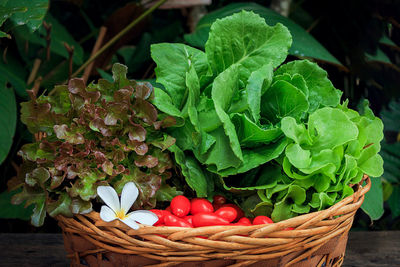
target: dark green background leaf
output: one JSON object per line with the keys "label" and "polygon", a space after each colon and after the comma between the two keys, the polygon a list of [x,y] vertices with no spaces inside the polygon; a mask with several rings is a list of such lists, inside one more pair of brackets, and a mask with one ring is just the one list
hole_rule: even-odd
{"label": "dark green background leaf", "polygon": [[382,183],[380,178],[371,178],[371,183],[372,183],[370,191],[366,193],[364,201],[361,207],[362,210],[367,214],[368,214],[371,219],[372,220],[376,220],[380,218],[383,214],[384,213],[383,204],[383,198]]}
{"label": "dark green background leaf", "polygon": [[0,165],[7,156],[13,142],[13,139],[16,127],[17,112],[16,109],[16,102],[13,90],[12,88],[6,88],[6,82],[0,78],[0,116]]}

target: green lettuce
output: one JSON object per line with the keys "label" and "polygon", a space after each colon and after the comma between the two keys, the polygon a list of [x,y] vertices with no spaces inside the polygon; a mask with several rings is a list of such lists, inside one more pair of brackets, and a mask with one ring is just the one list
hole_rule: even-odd
{"label": "green lettuce", "polygon": [[218,20],[212,24],[204,52],[183,44],[156,44],[151,47],[152,58],[157,63],[156,72],[157,81],[165,88],[156,88],[153,103],[156,107],[176,119],[178,123],[167,131],[176,139],[176,144],[169,149],[175,154],[175,161],[180,167],[188,185],[200,196],[209,196],[207,184],[214,182],[216,187],[231,192],[231,197],[250,213],[271,215],[274,220],[282,220],[304,213],[325,208],[339,201],[353,192],[350,184],[358,183],[364,174],[379,176],[382,171],[382,161],[378,153],[382,136],[382,124],[366,106],[362,115],[347,107],[347,102],[340,105],[341,91],[335,88],[328,78],[326,72],[315,63],[305,60],[299,60],[283,64],[293,39],[287,28],[280,24],[268,26],[262,18],[252,12],[243,11]]}

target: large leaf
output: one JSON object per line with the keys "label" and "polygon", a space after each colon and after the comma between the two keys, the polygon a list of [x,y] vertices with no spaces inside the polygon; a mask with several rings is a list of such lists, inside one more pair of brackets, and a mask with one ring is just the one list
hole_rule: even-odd
{"label": "large leaf", "polygon": [[291,20],[269,9],[254,3],[234,3],[206,15],[198,22],[195,32],[185,36],[185,40],[190,44],[197,47],[204,47],[207,40],[211,25],[216,19],[225,17],[240,11],[243,10],[253,11],[261,16],[265,19],[267,24],[272,26],[280,22],[288,28],[293,38],[293,43],[289,51],[289,54],[303,57],[309,57],[329,62],[338,65],[343,65],[331,54],[311,35],[300,26]]}
{"label": "large leaf", "polygon": [[342,92],[336,89],[328,78],[327,76],[327,72],[321,68],[315,63],[311,62],[307,60],[302,60],[298,61],[293,61],[281,66],[275,73],[275,75],[279,75],[287,73],[291,75],[300,74],[304,79],[307,85],[308,89],[309,95],[308,99],[310,104],[310,112],[314,111],[320,107],[327,106],[336,107],[339,103]]}
{"label": "large leaf", "polygon": [[209,167],[210,171],[216,172],[222,176],[226,176],[233,175],[246,172],[259,166],[270,161],[279,157],[283,152],[288,143],[288,139],[282,138],[276,142],[261,146],[251,149],[243,149],[243,161],[238,167],[230,168],[220,171],[214,170],[216,169]]}
{"label": "large leaf", "polygon": [[14,133],[15,133],[17,119],[16,102],[14,94],[13,89],[9,88],[6,88],[6,82],[0,78],[0,95],[1,99],[0,104],[0,165],[7,156],[13,142]]}
{"label": "large leaf", "polygon": [[12,85],[16,92],[16,94],[23,98],[27,99],[28,95],[26,91],[27,87],[25,81],[27,77],[27,72],[17,59],[12,56],[10,52],[5,55],[7,64],[2,60],[0,60],[0,68],[1,76],[0,80],[9,82]]}
{"label": "large leaf", "polygon": [[235,113],[232,117],[232,120],[235,126],[239,140],[240,144],[243,146],[251,147],[259,145],[267,144],[275,140],[283,134],[279,127],[263,127],[257,124],[252,121],[244,114]]}
{"label": "large leaf", "polygon": [[175,156],[175,159],[177,163],[181,168],[182,173],[185,177],[187,183],[196,193],[198,197],[207,197],[207,179],[202,169],[194,158],[189,156],[186,156],[182,150],[178,146],[174,145],[169,148],[169,151],[173,152]]}
{"label": "large leaf", "polygon": [[311,136],[313,135],[315,136],[314,143],[312,148],[313,150],[332,149],[344,144],[352,140],[356,139],[359,132],[355,124],[349,120],[347,116],[341,110],[333,108],[326,107],[316,111],[310,115],[308,125],[309,129],[308,130]]}
{"label": "large leaf", "polygon": [[235,154],[232,149],[229,138],[225,133],[223,127],[219,127],[213,131],[208,133],[215,141],[211,147],[206,153],[202,155],[199,150],[194,150],[196,157],[201,163],[209,165],[213,165],[211,169],[218,171],[232,167],[236,168],[243,162]]}
{"label": "large leaf", "polygon": [[173,116],[177,119],[177,123],[176,126],[181,126],[184,124],[184,120],[182,116],[181,111],[175,106],[171,97],[163,90],[159,88],[155,87],[154,90],[154,97],[152,101],[152,102],[158,109],[167,114]]}
{"label": "large leaf", "polygon": [[49,5],[48,0],[12,0],[8,1],[2,1],[0,4],[0,27],[8,17],[16,26],[25,25],[32,31],[34,31],[39,28],[46,13]]}
{"label": "large leaf", "polygon": [[155,71],[157,78],[157,82],[162,84],[165,88],[165,90],[171,98],[175,106],[180,110],[182,109],[188,95],[185,82],[186,78],[186,72],[188,72],[191,65],[193,64],[196,71],[199,77],[207,73],[208,69],[208,65],[206,55],[201,51],[183,44],[172,44],[163,43],[159,44],[155,44],[151,46],[151,55],[153,59],[157,64]]}
{"label": "large leaf", "polygon": [[261,101],[263,104],[261,108],[261,114],[271,122],[275,124],[279,122],[283,118],[287,116],[293,117],[298,120],[302,115],[302,114],[308,110],[309,106],[306,96],[302,91],[288,82],[283,80],[278,80],[269,88],[267,90],[262,97]]}
{"label": "large leaf", "polygon": [[242,81],[247,81],[247,79],[253,71],[258,69],[262,66],[269,63],[275,68],[285,60],[287,53],[292,41],[289,31],[281,23],[274,26],[269,26],[265,24],[265,20],[258,15],[251,12],[243,11],[233,15],[216,21],[211,27],[209,37],[205,47],[206,54],[214,74],[217,75],[225,70],[230,66],[234,64],[240,64],[239,76]]}
{"label": "large leaf", "polygon": [[364,212],[370,216],[371,220],[376,220],[380,218],[383,214],[384,213],[383,202],[383,198],[382,183],[380,178],[372,178],[371,181],[371,187],[370,191],[366,193],[364,201],[361,207]]}
{"label": "large leaf", "polygon": [[251,73],[246,88],[247,94],[248,96],[247,100],[251,115],[254,122],[258,122],[260,118],[261,95],[268,89],[272,82],[273,76],[273,68],[271,64],[266,64],[257,70]]}
{"label": "large leaf", "polygon": [[233,152],[238,159],[243,160],[243,158],[238,138],[236,132],[235,127],[232,122],[227,112],[232,102],[233,97],[237,94],[239,85],[239,69],[237,65],[233,65],[227,69],[220,74],[214,81],[212,89],[212,98],[214,102],[215,109],[218,116],[223,125],[224,130],[229,139],[229,142]]}

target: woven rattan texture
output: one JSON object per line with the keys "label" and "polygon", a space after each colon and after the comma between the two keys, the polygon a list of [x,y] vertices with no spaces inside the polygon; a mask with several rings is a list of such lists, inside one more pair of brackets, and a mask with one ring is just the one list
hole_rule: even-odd
{"label": "woven rattan texture", "polygon": [[[371,183],[369,177],[364,177],[364,186],[360,184],[353,186],[356,192],[328,209],[299,216],[273,224],[248,226],[217,226],[194,228],[142,226],[139,230],[133,230],[118,221],[107,223],[101,220],[98,213],[94,212],[84,215],[77,215],[72,218],[58,217],[59,224],[63,231],[66,249],[72,262],[72,266],[223,266],[294,266],[298,267],[321,266],[341,266],[346,246],[348,232],[352,224],[356,212],[363,202],[365,193],[370,189]],[[291,231],[283,230],[288,227],[294,227]]]}

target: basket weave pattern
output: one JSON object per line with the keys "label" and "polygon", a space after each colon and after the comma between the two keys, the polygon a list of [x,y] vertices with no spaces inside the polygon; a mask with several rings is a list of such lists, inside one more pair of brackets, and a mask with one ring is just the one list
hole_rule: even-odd
{"label": "basket weave pattern", "polygon": [[[313,266],[342,266],[348,234],[356,212],[363,202],[365,193],[371,188],[370,177],[364,176],[365,185],[361,186],[362,182],[354,187],[356,192],[328,209],[299,216],[273,224],[248,226],[215,226],[194,228],[141,226],[139,230],[133,230],[117,220],[107,223],[101,220],[98,213],[94,212],[84,215],[77,215],[73,218],[57,217],[63,232],[66,249],[72,261],[71,266],[228,266],[294,266],[298,267]],[[291,231],[283,230],[288,227],[294,227]]]}

